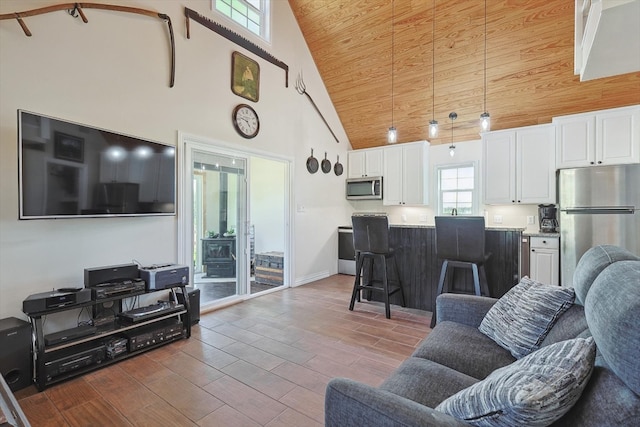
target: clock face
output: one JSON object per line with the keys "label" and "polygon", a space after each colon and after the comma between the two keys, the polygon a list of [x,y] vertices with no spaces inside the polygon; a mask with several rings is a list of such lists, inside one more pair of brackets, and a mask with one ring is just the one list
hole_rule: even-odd
{"label": "clock face", "polygon": [[234,108],[232,116],[234,126],[237,132],[242,136],[246,138],[253,138],[258,134],[259,128],[259,119],[254,109],[248,105],[244,104],[240,104]]}

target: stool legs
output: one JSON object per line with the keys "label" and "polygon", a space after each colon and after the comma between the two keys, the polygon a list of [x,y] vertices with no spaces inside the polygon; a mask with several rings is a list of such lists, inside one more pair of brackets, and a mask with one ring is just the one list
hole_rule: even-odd
{"label": "stool legs", "polygon": [[[398,288],[390,292],[388,272],[387,269],[387,257],[383,254],[366,254],[356,253],[356,275],[350,303],[349,310],[353,311],[356,300],[360,303],[360,293],[363,289],[366,293],[365,297],[369,300],[372,289],[373,290],[383,291],[383,299],[385,306],[385,317],[390,320],[390,295],[398,291],[400,292],[402,306],[405,307],[405,302],[403,290],[400,281],[399,272],[396,264],[394,264],[395,272],[398,284]],[[374,287],[373,272],[374,272],[373,265],[376,262],[383,265],[382,272],[382,280],[375,281],[382,287]],[[362,271],[364,270],[366,259],[369,259],[368,272],[367,277],[363,277]]]}

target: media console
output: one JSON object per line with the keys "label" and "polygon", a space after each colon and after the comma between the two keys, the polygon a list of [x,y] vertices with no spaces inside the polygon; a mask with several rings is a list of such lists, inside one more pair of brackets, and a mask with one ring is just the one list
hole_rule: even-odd
{"label": "media console", "polygon": [[[167,287],[164,291],[169,290],[175,299],[175,294],[181,292],[183,297],[180,304],[172,303],[154,304],[153,312],[144,316],[138,316],[140,309],[122,310],[130,305],[122,302],[142,295],[156,293],[157,290],[132,289],[130,293],[117,293],[112,296],[97,295],[91,300],[77,299],[81,302],[58,305],[35,305],[36,311],[24,310],[31,322],[33,338],[33,380],[39,392],[52,385],[128,358],[176,340],[191,337],[191,328],[189,299],[185,284],[180,283]],[[81,326],[45,335],[43,325],[47,316],[75,309],[90,310],[94,321],[94,326]],[[33,307],[31,300],[27,307]],[[134,300],[128,300],[132,306]],[[131,321],[131,316],[135,317],[135,321]]]}

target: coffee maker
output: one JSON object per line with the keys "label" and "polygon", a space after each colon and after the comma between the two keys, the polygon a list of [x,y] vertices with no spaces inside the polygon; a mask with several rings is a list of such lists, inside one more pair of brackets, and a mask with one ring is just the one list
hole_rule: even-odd
{"label": "coffee maker", "polygon": [[539,204],[538,207],[539,222],[540,232],[547,233],[553,233],[557,231],[558,223],[556,215],[557,215],[557,209],[555,205],[551,204]]}

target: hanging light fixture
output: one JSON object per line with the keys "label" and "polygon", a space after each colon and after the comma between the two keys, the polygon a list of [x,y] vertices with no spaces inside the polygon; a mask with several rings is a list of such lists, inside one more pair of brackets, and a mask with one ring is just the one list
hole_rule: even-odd
{"label": "hanging light fixture", "polygon": [[454,144],[453,143],[453,123],[456,118],[457,120],[457,113],[453,112],[449,113],[449,117],[451,121],[451,144],[449,147],[449,153],[451,157],[454,157],[456,148]]}
{"label": "hanging light fixture", "polygon": [[435,118],[435,15],[436,9],[435,4],[435,0],[433,0],[432,27],[432,91],[433,89],[432,98],[432,119],[429,123],[429,136],[433,138],[437,137],[438,133],[438,122]]}
{"label": "hanging light fixture", "polygon": [[480,122],[482,131],[490,131],[490,115],[487,111],[486,104],[487,80],[486,75],[487,65],[487,1],[485,0],[484,5],[485,10],[484,13],[484,71],[484,112],[480,116]]}
{"label": "hanging light fixture", "polygon": [[388,130],[387,140],[390,144],[397,142],[397,130],[394,125],[394,19],[395,15],[394,4],[394,0],[392,0],[392,23],[391,28],[392,32],[391,65],[391,101],[392,105],[391,110],[391,125]]}

